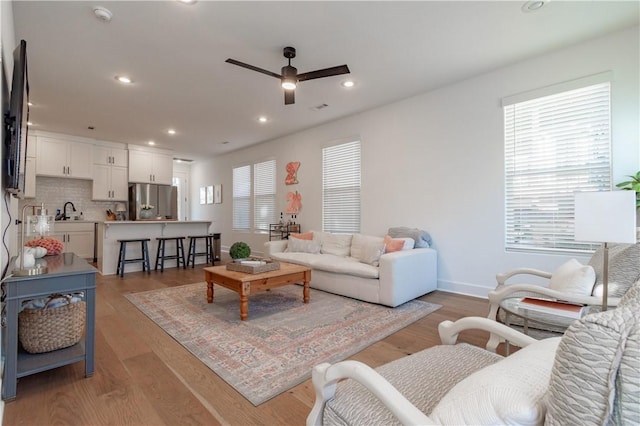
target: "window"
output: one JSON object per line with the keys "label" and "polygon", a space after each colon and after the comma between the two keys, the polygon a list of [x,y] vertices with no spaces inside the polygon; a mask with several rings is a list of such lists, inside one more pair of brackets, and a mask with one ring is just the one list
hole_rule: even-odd
{"label": "window", "polygon": [[[234,231],[257,232],[268,232],[270,222],[275,224],[276,218],[276,160],[270,160],[233,169],[233,222],[232,227]],[[253,222],[253,228],[250,227]]]}
{"label": "window", "polygon": [[254,192],[253,196],[254,202],[254,231],[259,232],[269,232],[269,224],[276,222],[276,160],[271,160],[260,163],[254,164]]}
{"label": "window", "polygon": [[593,244],[574,241],[574,195],[576,191],[611,190],[610,103],[610,84],[606,73],[543,90],[545,95],[535,97],[537,91],[503,100],[505,127],[505,199],[506,237],[505,246],[508,251],[581,252],[593,250]]}
{"label": "window", "polygon": [[248,165],[233,169],[233,210],[232,227],[234,231],[250,231],[250,207],[251,185],[251,167]]}
{"label": "window", "polygon": [[323,231],[335,233],[360,233],[360,200],[361,178],[361,149],[359,140],[329,147],[323,149]]}

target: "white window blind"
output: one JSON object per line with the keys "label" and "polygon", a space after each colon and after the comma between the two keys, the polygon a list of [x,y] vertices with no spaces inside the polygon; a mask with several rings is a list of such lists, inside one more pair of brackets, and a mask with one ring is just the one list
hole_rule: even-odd
{"label": "white window blind", "polygon": [[593,244],[574,241],[574,193],[581,191],[611,190],[610,101],[610,83],[606,82],[511,104],[504,106],[505,134],[505,187],[506,249],[513,251],[523,250],[552,252],[557,251],[583,252],[593,250]]}
{"label": "white window blind", "polygon": [[254,185],[253,189],[254,209],[254,231],[259,232],[268,232],[269,228],[269,224],[276,222],[276,160],[271,160],[259,163],[253,165],[254,175],[253,179]]}
{"label": "white window blind", "polygon": [[250,221],[251,181],[251,166],[247,165],[233,169],[233,197],[232,228],[236,231],[250,231]]}
{"label": "white window blind", "polygon": [[323,149],[323,231],[335,233],[360,233],[360,200],[361,178],[361,148],[359,140],[329,147]]}

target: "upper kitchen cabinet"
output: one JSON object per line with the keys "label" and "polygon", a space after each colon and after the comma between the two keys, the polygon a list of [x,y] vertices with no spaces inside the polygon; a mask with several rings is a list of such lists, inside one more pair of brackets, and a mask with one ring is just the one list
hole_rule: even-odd
{"label": "upper kitchen cabinet", "polygon": [[25,176],[25,187],[24,198],[36,198],[36,156],[37,136],[28,133],[27,146]]}
{"label": "upper kitchen cabinet", "polygon": [[85,179],[92,179],[93,149],[93,145],[87,143],[75,142],[67,140],[39,136],[37,140],[36,175]]}
{"label": "upper kitchen cabinet", "polygon": [[142,183],[164,184],[171,185],[173,177],[173,156],[170,151],[158,150],[153,150],[142,147],[129,145],[129,182]]}
{"label": "upper kitchen cabinet", "polygon": [[93,152],[94,156],[92,194],[92,200],[125,201],[128,199],[128,160],[127,150],[111,144],[104,142],[94,146]]}
{"label": "upper kitchen cabinet", "polygon": [[100,145],[94,145],[93,152],[93,163],[111,166],[128,167],[128,162],[127,149]]}

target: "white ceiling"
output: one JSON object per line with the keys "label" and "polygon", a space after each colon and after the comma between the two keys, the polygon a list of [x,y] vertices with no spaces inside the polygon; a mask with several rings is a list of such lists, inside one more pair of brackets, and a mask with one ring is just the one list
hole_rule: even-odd
{"label": "white ceiling", "polygon": [[[235,150],[418,94],[537,55],[639,23],[639,2],[551,1],[536,13],[522,13],[523,1],[333,2],[200,2],[190,6],[173,1],[67,1],[21,1],[13,3],[16,40],[25,39],[27,43],[34,129],[142,145],[153,139],[159,147],[175,150],[177,156],[195,159]],[[300,73],[347,63],[356,86],[350,90],[342,87],[343,75],[299,83],[295,105],[284,106],[282,90],[277,79],[223,62],[229,57],[279,73],[286,60],[281,54],[284,46],[295,46],[298,55],[292,63]],[[101,5],[113,12],[113,20],[107,24],[94,17],[93,6]],[[136,82],[126,87],[113,80],[116,74],[129,74]],[[260,114],[270,118],[266,125],[256,122]],[[317,112],[311,108],[324,103],[330,106]],[[166,135],[167,128],[176,128],[177,135]]]}

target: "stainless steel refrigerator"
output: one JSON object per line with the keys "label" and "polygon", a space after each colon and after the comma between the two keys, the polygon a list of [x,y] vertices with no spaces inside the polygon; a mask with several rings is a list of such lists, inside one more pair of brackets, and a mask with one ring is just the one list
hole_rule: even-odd
{"label": "stainless steel refrigerator", "polygon": [[143,204],[153,206],[151,218],[161,220],[178,220],[178,212],[177,187],[169,185],[145,184],[136,183],[129,185],[129,220],[141,220],[140,213]]}

